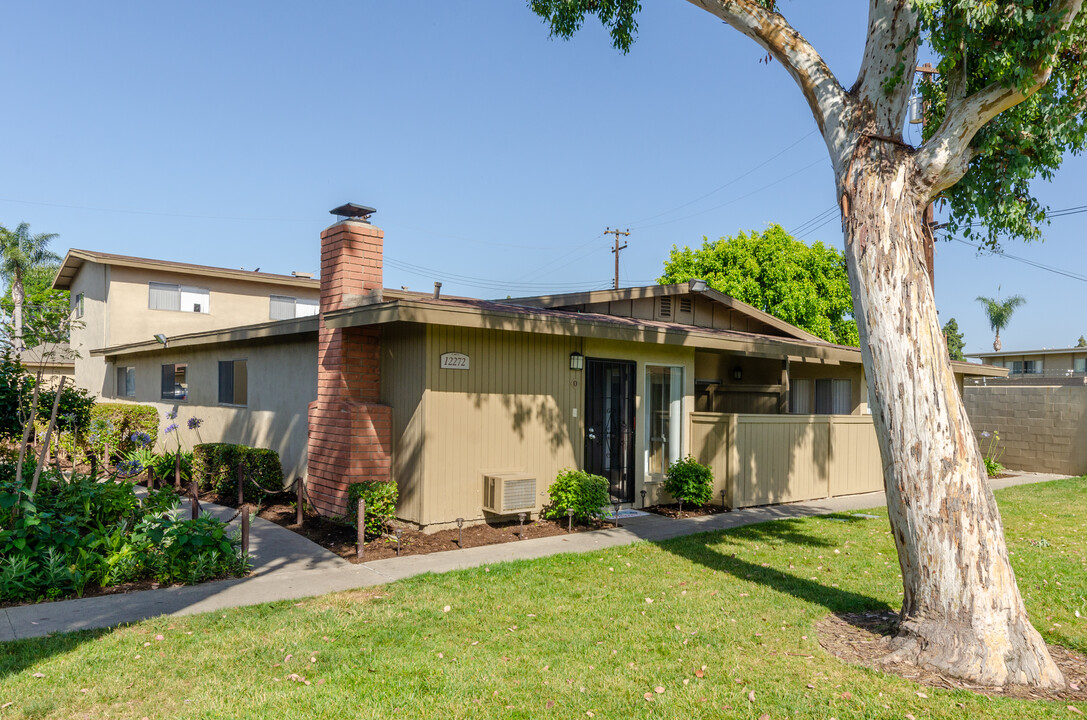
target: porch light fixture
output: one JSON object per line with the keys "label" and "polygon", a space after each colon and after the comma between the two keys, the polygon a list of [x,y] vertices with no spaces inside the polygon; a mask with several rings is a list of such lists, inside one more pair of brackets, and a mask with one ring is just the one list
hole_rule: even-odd
{"label": "porch light fixture", "polygon": [[910,97],[908,105],[908,120],[910,124],[922,124],[924,117],[924,102],[921,94],[915,94]]}
{"label": "porch light fixture", "polygon": [[706,291],[708,286],[707,282],[703,279],[696,279],[698,278],[689,280],[689,291],[697,293],[702,293]]}
{"label": "porch light fixture", "polygon": [[584,364],[584,356],[579,352],[576,351],[570,354],[570,370],[579,371],[583,370]]}
{"label": "porch light fixture", "polygon": [[733,368],[732,376],[735,381],[741,381],[743,377],[743,371],[741,366],[738,365]]}

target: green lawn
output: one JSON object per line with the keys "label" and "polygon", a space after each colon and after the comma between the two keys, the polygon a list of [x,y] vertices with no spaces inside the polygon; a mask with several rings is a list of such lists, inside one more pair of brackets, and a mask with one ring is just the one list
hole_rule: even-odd
{"label": "green lawn", "polygon": [[[642,718],[738,717],[873,718],[998,718],[1077,717],[1062,703],[1012,701],[928,688],[843,663],[821,651],[812,627],[829,612],[898,607],[900,588],[897,563],[883,510],[878,521],[841,516],[779,522],[590,554],[507,564],[399,582],[371,592],[347,593],[187,618],[150,621],[124,629],[0,645],[0,706],[0,717],[113,718],[171,717],[338,718]],[[1079,479],[1009,489],[998,494],[1021,588],[1034,621],[1047,640],[1087,653],[1087,609],[1087,480]]]}

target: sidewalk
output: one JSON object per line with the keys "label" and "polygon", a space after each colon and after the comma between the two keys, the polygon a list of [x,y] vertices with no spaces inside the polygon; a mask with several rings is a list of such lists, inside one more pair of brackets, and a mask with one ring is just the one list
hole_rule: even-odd
{"label": "sidewalk", "polygon": [[[653,515],[621,520],[618,528],[376,561],[354,565],[305,538],[268,521],[255,517],[251,525],[250,546],[254,572],[249,577],[195,585],[30,605],[0,610],[0,641],[44,636],[48,634],[117,626],[161,615],[185,615],[312,596],[386,583],[429,572],[439,573],[506,561],[540,558],[561,553],[586,552],[644,541],[659,541],[696,533],[732,528],[777,519],[798,518],[877,507],[886,503],[882,492],[807,502],[737,510],[729,513],[679,520]],[[991,482],[994,489],[1058,479],[1060,475],[1016,472],[1013,476]],[[204,510],[225,520],[234,510],[205,503]]]}

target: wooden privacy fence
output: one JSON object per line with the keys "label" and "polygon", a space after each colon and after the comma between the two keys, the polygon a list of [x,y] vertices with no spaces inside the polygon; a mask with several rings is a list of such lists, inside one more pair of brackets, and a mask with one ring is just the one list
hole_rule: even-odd
{"label": "wooden privacy fence", "polygon": [[720,497],[723,489],[729,507],[743,507],[801,501],[883,490],[882,464],[872,419],[866,415],[772,415],[691,413],[691,453],[699,462],[712,467],[715,481],[714,498]]}

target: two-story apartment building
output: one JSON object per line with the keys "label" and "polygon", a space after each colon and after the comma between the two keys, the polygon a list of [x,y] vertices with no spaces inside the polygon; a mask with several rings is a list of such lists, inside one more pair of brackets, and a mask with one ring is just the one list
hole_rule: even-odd
{"label": "two-story apartment building", "polygon": [[1009,374],[1007,378],[995,382],[1018,384],[1042,384],[1077,385],[1087,383],[1087,347],[1073,347],[1071,348],[1047,348],[1032,350],[1012,350],[969,354],[965,357],[976,359],[986,366],[1007,368]]}

